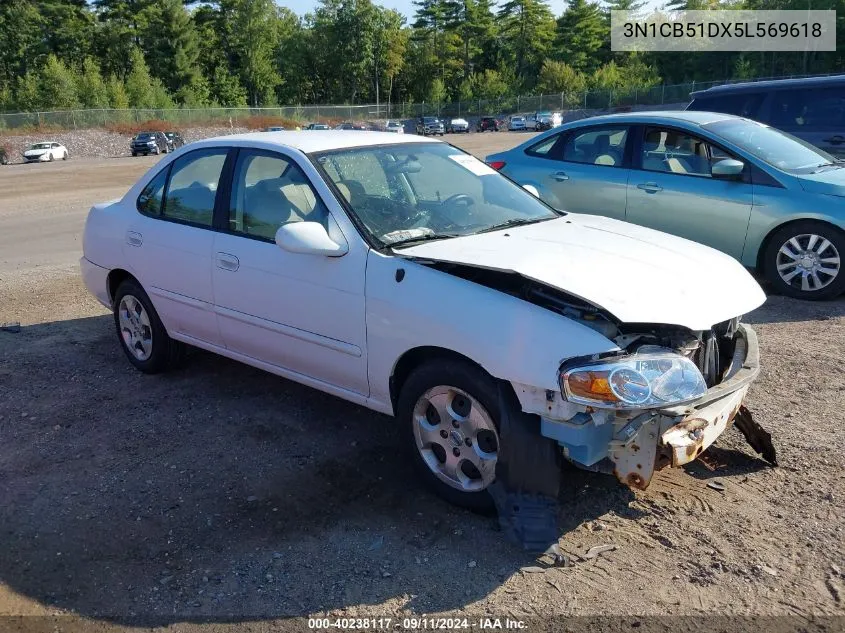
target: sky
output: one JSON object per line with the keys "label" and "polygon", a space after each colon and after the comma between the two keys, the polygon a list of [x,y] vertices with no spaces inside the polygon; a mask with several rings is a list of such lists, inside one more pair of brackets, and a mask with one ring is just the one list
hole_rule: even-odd
{"label": "sky", "polygon": [[[410,19],[413,15],[415,10],[412,0],[375,0],[375,3],[383,6],[387,8],[396,9]],[[276,0],[277,4],[291,8],[296,13],[301,15],[312,11],[317,4],[318,6],[318,0]],[[549,5],[556,17],[562,13],[566,5],[566,0],[549,0]]]}

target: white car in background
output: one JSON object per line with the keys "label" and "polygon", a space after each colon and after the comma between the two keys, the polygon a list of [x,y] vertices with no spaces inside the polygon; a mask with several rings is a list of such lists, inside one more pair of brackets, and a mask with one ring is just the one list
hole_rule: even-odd
{"label": "white car in background", "polygon": [[392,133],[404,134],[404,125],[401,121],[395,120],[391,120],[387,122],[385,127],[385,131]]}
{"label": "white car in background", "polygon": [[57,142],[40,142],[32,145],[22,153],[25,162],[47,162],[55,160],[66,160],[69,156],[67,148],[63,145]]}
{"label": "white car in background", "polygon": [[527,129],[525,117],[521,116],[511,116],[508,122],[508,131],[523,131]]}
{"label": "white car in background", "polygon": [[469,124],[467,120],[462,118],[455,118],[450,120],[447,126],[446,131],[449,133],[469,133]]}
{"label": "white car in background", "polygon": [[757,339],[739,317],[762,304],[766,296],[744,267],[730,256],[690,241],[609,218],[559,212],[479,160],[446,143],[418,136],[377,132],[312,131],[233,135],[196,142],[164,157],[119,200],[93,206],[85,223],[81,268],[85,286],[113,315],[117,337],[129,362],[144,373],[158,373],[180,360],[187,344],[214,352],[397,418],[403,428],[401,436],[421,478],[448,501],[478,510],[491,509],[490,487],[522,473],[556,490],[560,456],[582,467],[613,472],[626,486],[646,488],[655,469],[690,463],[736,419],[748,428],[740,405],[759,370]]}

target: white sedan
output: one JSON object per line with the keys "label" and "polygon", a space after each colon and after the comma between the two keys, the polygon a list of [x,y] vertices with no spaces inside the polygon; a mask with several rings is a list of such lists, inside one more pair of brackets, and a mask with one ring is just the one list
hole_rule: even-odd
{"label": "white sedan", "polygon": [[67,148],[62,144],[55,142],[42,142],[31,145],[28,149],[23,152],[23,157],[26,162],[47,162],[61,159],[66,160],[69,156]]}
{"label": "white sedan", "polygon": [[113,312],[118,340],[130,363],[143,372],[156,374],[180,361],[187,345],[209,350],[397,418],[419,475],[447,500],[478,510],[490,510],[495,482],[534,481],[521,487],[555,489],[559,456],[588,469],[613,471],[625,485],[644,489],[656,468],[690,462],[722,433],[737,412],[759,368],[756,337],[738,318],[763,303],[764,293],[735,259],[690,241],[607,218],[565,213],[550,207],[479,160],[450,145],[422,137],[381,132],[310,131],[233,135],[193,143],[163,158],[119,200],[93,206],[86,221],[81,269],[86,287]]}

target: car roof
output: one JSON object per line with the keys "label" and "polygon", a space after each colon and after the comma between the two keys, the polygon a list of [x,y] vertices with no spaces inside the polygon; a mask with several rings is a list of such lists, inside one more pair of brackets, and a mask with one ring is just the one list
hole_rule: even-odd
{"label": "car roof", "polygon": [[735,92],[760,92],[771,90],[819,87],[841,84],[845,83],[845,75],[835,75],[831,76],[796,78],[734,83],[716,86],[703,90],[691,93],[692,98]]}
{"label": "car roof", "polygon": [[696,125],[703,125],[724,120],[742,118],[733,115],[702,111],[669,110],[665,111],[647,111],[602,115],[578,120],[566,125],[571,128],[583,125],[591,125],[605,123],[663,123],[670,124],[674,122],[684,122]]}
{"label": "car roof", "polygon": [[233,144],[242,145],[275,145],[281,148],[294,149],[307,153],[371,146],[439,142],[427,137],[408,135],[398,141],[396,134],[385,132],[370,131],[319,130],[310,132],[300,131],[288,131],[238,134],[216,137],[192,145],[192,147],[207,145]]}

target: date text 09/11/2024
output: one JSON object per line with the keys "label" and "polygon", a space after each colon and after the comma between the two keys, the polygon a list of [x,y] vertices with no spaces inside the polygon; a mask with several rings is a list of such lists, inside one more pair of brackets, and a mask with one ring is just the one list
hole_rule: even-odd
{"label": "date text 09/11/2024", "polygon": [[377,617],[365,618],[308,618],[308,628],[314,630],[362,630],[366,631],[385,630],[468,630],[472,629],[483,630],[526,630],[526,625],[524,621],[508,618],[484,617],[475,619],[469,618],[408,617],[404,618]]}

